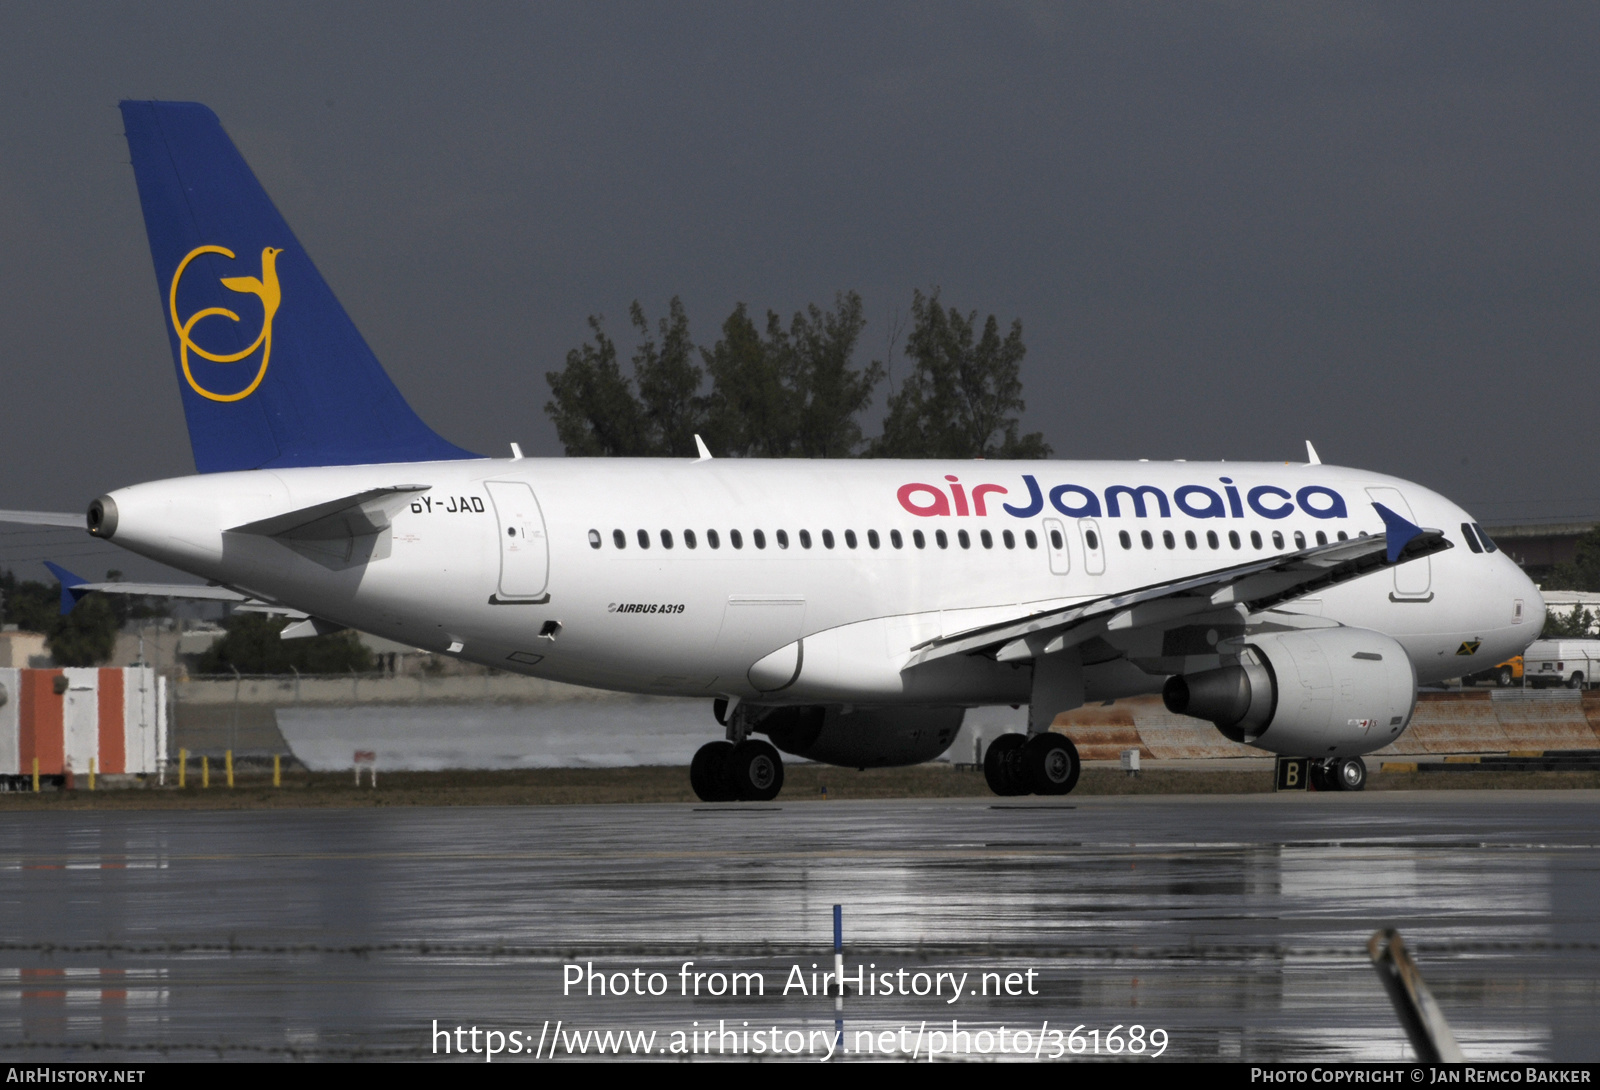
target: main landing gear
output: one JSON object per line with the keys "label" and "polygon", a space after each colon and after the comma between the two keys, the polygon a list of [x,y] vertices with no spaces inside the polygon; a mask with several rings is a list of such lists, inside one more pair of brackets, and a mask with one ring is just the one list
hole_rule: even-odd
{"label": "main landing gear", "polygon": [[1318,791],[1360,791],[1364,789],[1367,773],[1365,762],[1359,757],[1314,760],[1309,763],[1309,777],[1313,788]]}
{"label": "main landing gear", "polygon": [[1065,736],[1051,732],[1042,732],[1031,735],[1003,734],[990,745],[984,760],[985,779],[993,792],[999,796],[1042,795],[1066,795],[1074,789],[1080,775],[1081,762],[1074,744]]}
{"label": "main landing gear", "polygon": [[770,801],[779,795],[784,779],[784,767],[778,751],[766,741],[747,737],[741,742],[715,741],[702,746],[695,754],[690,767],[691,786],[701,800],[707,802],[740,801]]}

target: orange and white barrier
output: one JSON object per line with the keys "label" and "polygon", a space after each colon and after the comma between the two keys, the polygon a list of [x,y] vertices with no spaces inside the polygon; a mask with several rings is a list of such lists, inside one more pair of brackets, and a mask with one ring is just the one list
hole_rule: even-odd
{"label": "orange and white barrier", "polygon": [[156,773],[163,762],[167,745],[166,682],[149,667],[118,668],[0,669],[0,774],[30,774],[36,766],[40,775],[89,774],[91,761],[99,774]]}

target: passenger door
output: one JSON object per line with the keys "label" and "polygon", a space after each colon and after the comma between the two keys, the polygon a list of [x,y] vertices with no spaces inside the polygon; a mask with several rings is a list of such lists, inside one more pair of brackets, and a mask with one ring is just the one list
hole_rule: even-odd
{"label": "passenger door", "polygon": [[[1408,561],[1395,567],[1393,575],[1394,585],[1392,600],[1431,601],[1431,558],[1425,557],[1420,559]],[[1371,487],[1366,490],[1370,498],[1415,523],[1416,519],[1407,501],[1399,490],[1391,487]]]}

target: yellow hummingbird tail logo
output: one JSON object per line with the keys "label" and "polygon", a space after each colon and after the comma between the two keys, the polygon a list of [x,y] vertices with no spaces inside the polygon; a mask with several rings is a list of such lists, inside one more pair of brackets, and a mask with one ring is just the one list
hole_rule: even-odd
{"label": "yellow hummingbird tail logo", "polygon": [[[210,253],[234,259],[235,253],[221,246],[200,246],[188,253],[178,265],[170,284],[169,305],[171,320],[180,340],[180,362],[186,381],[201,396],[217,402],[239,401],[251,395],[263,380],[270,361],[273,319],[282,299],[275,263],[281,249],[266,247],[261,254],[261,277],[221,277],[220,283],[234,292],[256,295],[261,299],[264,315],[260,334],[250,346],[239,352],[228,354],[213,353],[196,344],[191,335],[196,325],[206,317],[219,316],[238,322],[241,318],[235,313],[223,307],[202,308],[186,319],[180,318],[177,305],[179,285],[188,265],[199,256]],[[202,387],[192,374],[189,357],[191,352],[202,359],[218,363],[236,363],[259,349],[262,353],[259,369],[248,386],[237,393],[220,394]]]}

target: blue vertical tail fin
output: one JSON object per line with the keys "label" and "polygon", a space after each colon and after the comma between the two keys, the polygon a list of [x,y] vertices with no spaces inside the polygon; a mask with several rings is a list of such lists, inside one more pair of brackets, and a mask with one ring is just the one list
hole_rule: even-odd
{"label": "blue vertical tail fin", "polygon": [[197,469],[202,473],[259,468],[477,458],[439,437],[410,409],[210,109],[195,103],[124,101],[121,107]]}

